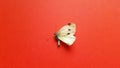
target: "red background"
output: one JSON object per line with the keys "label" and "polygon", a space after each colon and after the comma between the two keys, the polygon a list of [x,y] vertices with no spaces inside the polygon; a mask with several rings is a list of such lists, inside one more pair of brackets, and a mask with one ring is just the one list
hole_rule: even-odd
{"label": "red background", "polygon": [[[5,0],[1,0],[0,3],[0,68],[120,68],[120,0]],[[54,38],[54,32],[55,32],[64,25],[68,23],[69,22],[75,22],[77,26],[76,38],[77,38],[73,46],[69,47],[68,47],[64,44],[63,44],[59,47],[57,47],[57,43]]]}

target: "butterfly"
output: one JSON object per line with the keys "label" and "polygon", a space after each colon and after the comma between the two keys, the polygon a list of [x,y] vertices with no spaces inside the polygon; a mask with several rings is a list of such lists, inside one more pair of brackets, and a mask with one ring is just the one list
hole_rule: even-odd
{"label": "butterfly", "polygon": [[60,45],[60,41],[61,41],[68,45],[69,46],[70,46],[75,42],[76,38],[74,35],[76,31],[76,25],[73,23],[68,23],[68,24],[64,26],[58,31],[54,34],[56,41],[57,39],[58,45],[59,47]]}

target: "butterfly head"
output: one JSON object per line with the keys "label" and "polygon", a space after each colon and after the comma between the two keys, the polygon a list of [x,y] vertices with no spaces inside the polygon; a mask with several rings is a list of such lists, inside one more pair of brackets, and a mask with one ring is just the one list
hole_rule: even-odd
{"label": "butterfly head", "polygon": [[58,39],[58,37],[56,33],[54,33],[54,36],[57,41]]}

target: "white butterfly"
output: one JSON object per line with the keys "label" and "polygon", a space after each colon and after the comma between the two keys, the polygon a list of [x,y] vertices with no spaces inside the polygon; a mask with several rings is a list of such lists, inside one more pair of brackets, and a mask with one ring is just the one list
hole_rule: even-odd
{"label": "white butterfly", "polygon": [[55,33],[55,38],[56,38],[58,42],[58,46],[60,46],[60,41],[61,41],[68,45],[69,46],[71,46],[74,42],[76,39],[76,37],[74,35],[76,31],[76,25],[73,23],[68,23],[68,24],[62,27],[59,31]]}

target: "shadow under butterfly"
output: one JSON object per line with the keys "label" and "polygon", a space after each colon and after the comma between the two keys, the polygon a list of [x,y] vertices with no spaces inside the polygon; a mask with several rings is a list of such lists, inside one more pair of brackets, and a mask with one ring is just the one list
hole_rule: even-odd
{"label": "shadow under butterfly", "polygon": [[60,30],[55,33],[54,34],[55,38],[57,41],[58,46],[60,46],[60,41],[61,41],[69,46],[70,46],[75,42],[76,38],[74,35],[76,31],[76,25],[73,23],[68,23],[67,25],[63,26]]}

